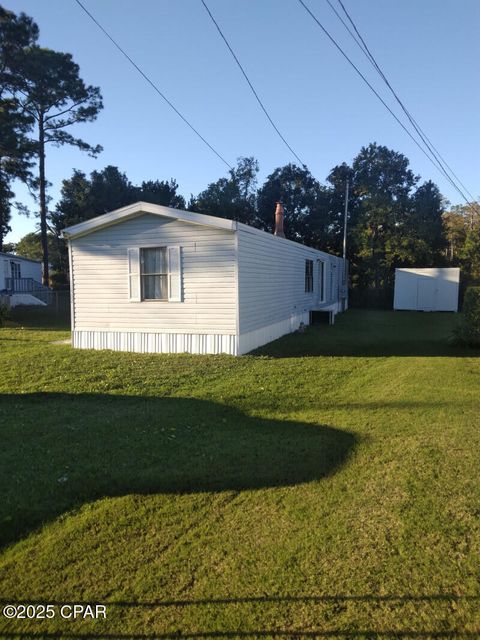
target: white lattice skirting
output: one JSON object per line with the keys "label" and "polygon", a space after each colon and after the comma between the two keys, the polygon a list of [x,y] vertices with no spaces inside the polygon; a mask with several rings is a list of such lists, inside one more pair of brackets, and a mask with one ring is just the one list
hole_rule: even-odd
{"label": "white lattice skirting", "polygon": [[237,337],[233,335],[193,334],[158,333],[111,331],[96,331],[74,330],[72,336],[72,343],[75,348],[124,351],[143,353],[181,353],[204,354],[217,354],[224,353],[237,356]]}
{"label": "white lattice skirting", "polygon": [[302,321],[305,325],[309,323],[309,313],[305,312],[241,335],[193,334],[159,333],[93,330],[74,330],[72,336],[72,343],[75,348],[88,349],[124,351],[142,353],[178,353],[243,355],[255,349],[297,329]]}

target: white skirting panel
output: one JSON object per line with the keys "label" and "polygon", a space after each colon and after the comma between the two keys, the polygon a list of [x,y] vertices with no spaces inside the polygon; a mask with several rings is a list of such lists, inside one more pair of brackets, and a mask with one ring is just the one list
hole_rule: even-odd
{"label": "white skirting panel", "polygon": [[284,320],[262,327],[239,336],[239,343],[238,354],[243,355],[282,336],[297,330],[302,322],[307,326],[310,322],[310,317],[309,310],[300,314],[294,315]]}
{"label": "white skirting panel", "polygon": [[76,330],[72,332],[73,348],[124,351],[146,353],[163,353],[224,354],[237,355],[237,339],[236,335],[200,334],[151,333],[139,332],[107,331],[95,331]]}

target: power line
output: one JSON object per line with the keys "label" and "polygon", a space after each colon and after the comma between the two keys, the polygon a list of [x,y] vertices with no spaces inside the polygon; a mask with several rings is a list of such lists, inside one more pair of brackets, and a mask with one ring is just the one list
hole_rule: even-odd
{"label": "power line", "polygon": [[298,0],[306,11],[348,62],[376,96],[397,122],[422,152],[437,169],[440,173],[446,177],[452,185],[467,203],[469,202],[463,193],[438,163],[421,145],[400,119],[396,115],[364,75],[345,52],[313,13],[303,0]]}
{"label": "power line", "polygon": [[473,198],[468,190],[431,142],[402,102],[384,74],[352,19],[342,1],[343,0],[337,0],[355,32],[353,32],[334,6],[330,0],[325,0],[348,32],[374,69],[378,73],[389,89],[419,136],[438,164],[436,168],[440,170],[443,175],[460,194],[462,198],[468,201],[463,193],[459,190],[452,177],[447,172],[446,167],[457,181],[468,194]]}
{"label": "power line", "polygon": [[337,0],[348,20],[354,29],[354,34],[337,11],[330,0],[326,0],[333,11],[360,48],[374,68],[383,80],[396,100],[419,135],[424,143],[438,162],[445,170],[445,166],[451,174],[473,201],[475,199],[434,145],[403,103],[380,67],[342,1],[343,0]]}
{"label": "power line", "polygon": [[213,16],[205,1],[201,0],[202,3],[209,16],[226,45],[243,75],[257,101],[271,125],[286,146],[302,166],[306,166],[282,134],[274,122],[263,103],[248,76],[245,70],[222,31],[218,23]]}
{"label": "power line", "polygon": [[151,79],[142,70],[118,43],[107,31],[83,4],[80,0],[74,0],[112,43],[122,54],[157,93],[196,135],[229,169],[233,169],[233,167],[199,132],[165,95]]}

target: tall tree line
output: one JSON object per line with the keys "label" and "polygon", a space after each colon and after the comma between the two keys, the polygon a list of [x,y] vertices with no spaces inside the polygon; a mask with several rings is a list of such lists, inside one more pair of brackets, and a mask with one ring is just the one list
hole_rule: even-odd
{"label": "tall tree line", "polygon": [[0,6],[0,251],[5,235],[9,233],[14,181],[19,179],[27,184],[37,202],[40,234],[29,234],[17,245],[17,251],[42,260],[44,283],[49,282],[49,265],[53,265],[56,281],[66,280],[68,268],[66,248],[60,234],[65,227],[140,200],[237,220],[271,232],[276,201],[282,201],[285,211],[285,231],[287,238],[340,255],[342,251],[346,182],[349,186],[347,255],[351,266],[351,283],[356,290],[372,292],[378,299],[392,287],[395,267],[459,264],[470,279],[480,279],[480,222],[477,207],[454,207],[445,212],[446,203],[432,180],[422,183],[409,167],[409,160],[402,154],[374,142],[362,148],[352,162],[334,166],[323,184],[304,166],[290,164],[276,168],[259,186],[258,181],[259,165],[254,157],[240,158],[233,169],[186,202],[175,180],[147,180],[135,186],[118,167],[108,166],[89,175],[77,170],[63,181],[60,200],[54,207],[49,206],[46,153],[49,145],[72,145],[96,157],[102,149],[72,135],[71,126],[95,120],[103,106],[99,88],[85,84],[71,55],[40,47],[38,26],[25,14],[16,15]]}
{"label": "tall tree line", "polygon": [[[187,202],[178,192],[178,184],[174,179],[147,181],[135,186],[117,167],[111,166],[88,175],[75,169],[71,177],[63,181],[60,200],[50,215],[51,244],[56,246],[54,268],[65,277],[67,269],[66,248],[59,236],[65,227],[140,200],[237,220],[273,232],[275,202],[282,201],[285,211],[285,231],[288,238],[338,255],[342,254],[346,182],[349,182],[347,257],[351,266],[352,286],[359,291],[370,291],[373,299],[381,300],[392,287],[395,267],[415,266],[421,267],[469,263],[468,273],[473,276],[478,272],[478,218],[468,218],[463,208],[445,213],[445,203],[436,185],[431,180],[421,184],[409,167],[409,162],[405,155],[373,143],[361,149],[351,164],[343,163],[334,167],[323,185],[306,168],[290,164],[276,168],[260,186],[258,180],[259,164],[253,157],[239,159],[236,166]],[[16,249],[32,247],[32,237]]]}
{"label": "tall tree line", "polygon": [[[85,84],[79,74],[79,67],[68,53],[57,52],[38,45],[39,30],[33,20],[22,13],[18,16],[0,6],[0,131],[1,135],[0,164],[0,247],[9,228],[10,204],[13,194],[10,183],[17,177],[28,184],[38,203],[38,213],[42,248],[43,280],[46,285],[49,281],[48,206],[46,159],[47,147],[52,144],[56,146],[70,145],[95,156],[102,150],[99,145],[92,145],[80,138],[74,137],[70,131],[71,125],[94,121],[103,107],[100,89]],[[33,172],[34,160],[37,164],[36,176]]]}

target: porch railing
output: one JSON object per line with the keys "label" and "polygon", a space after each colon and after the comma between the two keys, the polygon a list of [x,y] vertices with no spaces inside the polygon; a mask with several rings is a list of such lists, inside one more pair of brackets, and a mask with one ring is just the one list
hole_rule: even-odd
{"label": "porch railing", "polygon": [[6,277],[6,290],[10,293],[33,293],[41,291],[50,291],[49,287],[46,286],[32,278],[20,278]]}

